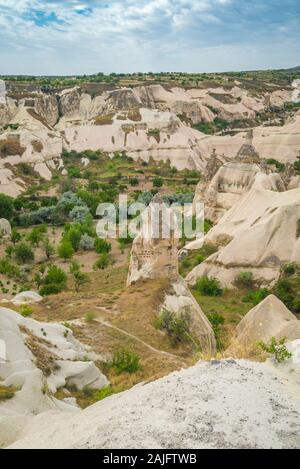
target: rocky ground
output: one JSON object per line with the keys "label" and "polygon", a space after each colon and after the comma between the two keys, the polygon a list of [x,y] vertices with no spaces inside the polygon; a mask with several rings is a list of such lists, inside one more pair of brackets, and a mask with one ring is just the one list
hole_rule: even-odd
{"label": "rocky ground", "polygon": [[54,412],[35,417],[12,448],[180,448],[298,448],[300,444],[299,436],[300,426],[300,401],[295,384],[287,384],[287,374],[296,368],[294,364],[286,365],[286,371],[278,371],[272,365],[230,359],[225,361],[200,362],[194,367],[174,373],[162,379],[146,385],[139,385],[131,390],[106,400],[74,415],[59,414]]}

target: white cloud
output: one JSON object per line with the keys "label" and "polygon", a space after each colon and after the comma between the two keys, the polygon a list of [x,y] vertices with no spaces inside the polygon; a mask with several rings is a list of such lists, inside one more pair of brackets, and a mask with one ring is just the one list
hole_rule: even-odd
{"label": "white cloud", "polygon": [[[254,51],[273,42],[288,29],[291,37],[295,35],[289,22],[279,23],[276,28],[264,18],[263,28],[250,24],[251,28],[247,30],[248,17],[243,15],[244,9],[235,10],[235,16],[229,12],[233,5],[240,3],[244,4],[245,0],[106,0],[70,0],[66,1],[46,0],[0,0],[0,57],[3,73],[61,73],[92,73],[98,71],[171,70],[180,69],[186,66],[204,70],[220,66],[230,69],[235,57],[224,55],[224,60],[216,55],[209,59],[205,51],[215,54],[218,47],[228,52],[229,47],[241,51],[251,43]],[[282,57],[278,55],[278,59],[290,57],[295,49],[291,48]],[[60,22],[50,21],[54,13]],[[237,54],[242,65],[242,54]],[[266,66],[271,62],[266,55]],[[38,17],[43,24],[37,24]],[[260,0],[262,4],[268,0]],[[236,15],[239,10],[240,17]]]}

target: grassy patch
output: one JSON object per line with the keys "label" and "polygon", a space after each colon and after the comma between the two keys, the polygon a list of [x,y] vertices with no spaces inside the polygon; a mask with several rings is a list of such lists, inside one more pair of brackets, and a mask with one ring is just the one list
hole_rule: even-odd
{"label": "grassy patch", "polygon": [[251,302],[244,302],[244,298],[247,290],[240,290],[236,289],[232,290],[224,290],[222,297],[216,297],[204,296],[193,287],[192,292],[203,312],[210,318],[214,319],[219,315],[223,317],[225,320],[218,324],[218,341],[221,345],[220,349],[225,350],[229,345],[230,341],[233,336],[236,326],[247,313],[252,309],[253,305]]}
{"label": "grassy patch", "polygon": [[202,248],[195,250],[189,251],[188,255],[184,257],[180,260],[179,266],[180,274],[185,278],[189,272],[195,267],[200,264],[216,251],[217,251],[217,247],[211,244],[205,244]]}
{"label": "grassy patch", "polygon": [[14,397],[16,390],[16,389],[12,387],[8,387],[2,386],[0,384],[0,402],[2,402],[10,399]]}

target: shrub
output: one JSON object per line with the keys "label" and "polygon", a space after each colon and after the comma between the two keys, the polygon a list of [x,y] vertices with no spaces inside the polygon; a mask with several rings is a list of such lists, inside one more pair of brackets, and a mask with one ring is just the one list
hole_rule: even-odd
{"label": "shrub", "polygon": [[149,205],[153,198],[153,194],[151,192],[145,191],[141,193],[140,193],[137,199],[137,202],[143,204],[147,206]]}
{"label": "shrub", "polygon": [[164,309],[160,314],[159,318],[155,322],[155,327],[161,330],[165,331],[171,342],[172,346],[176,346],[180,343],[189,342],[191,341],[190,330],[190,324],[191,320],[189,312],[183,313],[179,316],[177,316],[173,313],[169,311]]}
{"label": "shrub", "polygon": [[204,276],[197,281],[196,286],[196,290],[200,292],[202,295],[209,296],[218,296],[222,295],[223,291],[221,288],[219,280],[213,277],[209,278],[206,276]]}
{"label": "shrub", "polygon": [[300,161],[296,161],[295,163],[294,161],[294,168],[296,172],[300,175]]}
{"label": "shrub", "polygon": [[198,254],[195,258],[194,262],[194,266],[201,264],[205,259],[205,256],[202,254]]}
{"label": "shrub", "polygon": [[94,320],[96,316],[94,312],[87,312],[85,315],[85,320],[87,323],[91,323],[93,320],[94,322]]}
{"label": "shrub", "polygon": [[219,351],[222,347],[222,344],[220,336],[221,332],[221,326],[224,324],[225,320],[224,316],[218,313],[215,312],[213,313],[208,314],[208,318],[212,326],[213,332],[214,332],[217,344],[217,348]]}
{"label": "shrub", "polygon": [[235,279],[235,285],[240,288],[253,288],[254,283],[253,276],[252,272],[242,272],[238,274]]}
{"label": "shrub", "polygon": [[84,221],[86,217],[90,214],[89,208],[86,206],[75,206],[71,211],[69,214],[69,216],[73,221],[80,222]]}
{"label": "shrub", "polygon": [[51,265],[48,270],[46,275],[42,282],[43,284],[42,288],[40,289],[40,293],[42,296],[59,293],[65,289],[67,280],[67,276],[65,272],[60,268],[54,265]]}
{"label": "shrub", "polygon": [[244,302],[252,303],[254,307],[255,306],[265,299],[270,293],[268,289],[264,288],[259,289],[254,291],[250,291],[243,299],[243,303]]}
{"label": "shrub", "polygon": [[95,249],[98,254],[108,253],[111,251],[112,247],[110,243],[109,243],[105,240],[101,238],[97,238],[95,241]]}
{"label": "shrub", "polygon": [[259,347],[265,352],[274,355],[274,358],[276,362],[281,363],[285,361],[292,357],[292,355],[288,350],[285,345],[286,338],[285,337],[277,341],[276,338],[272,337],[268,344],[261,342],[258,343]]}
{"label": "shrub", "polygon": [[162,178],[157,177],[153,179],[153,187],[159,188],[163,186],[163,182]]}
{"label": "shrub", "polygon": [[297,272],[298,268],[299,268],[297,264],[293,262],[285,264],[282,268],[282,272],[287,275],[293,275]]}
{"label": "shrub", "polygon": [[52,255],[54,254],[55,250],[54,246],[50,243],[48,239],[46,239],[43,244],[43,249],[46,256],[48,260],[49,260]]}
{"label": "shrub", "polygon": [[139,183],[139,179],[135,177],[129,179],[129,184],[132,186],[137,186]]}
{"label": "shrub", "polygon": [[127,233],[125,237],[125,233],[121,233],[120,238],[119,236],[118,241],[119,247],[122,253],[124,252],[125,248],[133,243],[133,238],[130,233]]}
{"label": "shrub", "polygon": [[110,258],[108,253],[103,253],[100,257],[94,264],[93,269],[96,270],[103,270],[108,267],[110,262]]}
{"label": "shrub", "polygon": [[85,251],[93,250],[95,246],[95,242],[94,238],[93,238],[86,233],[84,233],[81,237],[80,239],[79,248]]}
{"label": "shrub", "polygon": [[18,263],[23,264],[31,262],[34,260],[34,254],[31,248],[28,244],[24,243],[20,243],[15,247],[14,252],[15,257]]}
{"label": "shrub", "polygon": [[66,242],[70,242],[74,250],[74,251],[78,251],[82,234],[80,229],[75,224],[74,226],[70,226],[66,232],[63,237],[63,241]]}
{"label": "shrub", "polygon": [[15,391],[12,387],[8,387],[0,386],[0,402],[3,401],[13,398],[15,394]]}
{"label": "shrub", "polygon": [[298,313],[300,313],[300,297],[296,297],[298,298],[294,299],[293,304],[293,309],[292,307],[293,312]]}
{"label": "shrub", "polygon": [[33,313],[33,308],[28,305],[24,305],[20,307],[22,308],[21,309],[20,312],[23,317],[28,317],[32,315]]}
{"label": "shrub", "polygon": [[55,284],[45,284],[47,285],[43,285],[40,290],[40,294],[43,296],[46,296],[60,293],[63,289],[62,287],[61,289],[61,285]]}
{"label": "shrub", "polygon": [[11,240],[13,244],[14,244],[18,243],[21,239],[21,235],[20,234],[14,226],[12,229]]}
{"label": "shrub", "polygon": [[78,197],[75,193],[71,191],[66,191],[68,192],[63,193],[57,204],[57,210],[61,211],[64,215],[68,215],[74,208],[75,207],[82,206],[86,206],[82,199]]}
{"label": "shrub", "polygon": [[0,261],[0,274],[5,275],[10,278],[19,278],[21,275],[19,267],[13,264],[9,259],[5,258],[1,258]]}
{"label": "shrub", "polygon": [[274,287],[274,292],[277,297],[290,309],[293,310],[293,305],[295,298],[295,292],[294,292],[292,283],[287,279],[283,278],[283,279],[278,280]]}
{"label": "shrub", "polygon": [[72,245],[70,241],[65,239],[63,239],[60,244],[58,248],[58,253],[59,257],[65,260],[72,258],[74,254],[74,250]]}
{"label": "shrub", "polygon": [[129,350],[125,349],[120,349],[115,352],[113,356],[112,362],[110,364],[111,368],[115,370],[118,375],[124,372],[129,373],[133,373],[137,372],[140,368],[140,357],[135,353]]}
{"label": "shrub", "polygon": [[11,220],[13,216],[14,212],[14,203],[12,198],[4,194],[0,194],[0,218],[4,218],[8,220]]}
{"label": "shrub", "polygon": [[28,234],[27,239],[33,246],[38,246],[40,242],[41,242],[43,238],[43,234],[42,230],[37,227],[34,227],[31,232]]}
{"label": "shrub", "polygon": [[147,136],[150,137],[154,137],[159,144],[160,140],[160,130],[156,128],[152,129],[149,129],[147,133]]}
{"label": "shrub", "polygon": [[284,171],[285,167],[285,165],[277,160],[272,158],[268,159],[267,158],[266,162],[268,165],[272,165],[275,166],[278,171],[279,172],[280,172]]}
{"label": "shrub", "polygon": [[84,284],[88,282],[88,276],[80,270],[80,266],[78,262],[74,261],[73,261],[70,267],[70,272],[73,277],[76,292],[79,292],[80,287]]}

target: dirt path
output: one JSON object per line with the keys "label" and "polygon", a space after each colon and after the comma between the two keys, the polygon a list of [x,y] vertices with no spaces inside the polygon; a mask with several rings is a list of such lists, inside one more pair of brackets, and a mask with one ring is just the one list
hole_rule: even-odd
{"label": "dirt path", "polygon": [[[155,348],[138,337],[118,327],[113,325],[107,321],[99,318],[97,318],[93,320],[99,323],[104,326],[111,328],[127,336],[140,343],[147,348],[152,352],[160,354],[172,359],[180,362],[184,365],[186,365],[185,361],[180,357],[176,355]],[[99,307],[96,309],[100,309],[105,310],[105,308],[101,308]]]}

